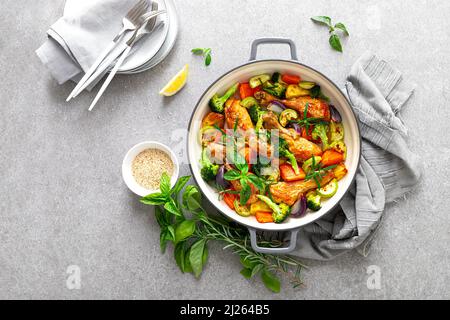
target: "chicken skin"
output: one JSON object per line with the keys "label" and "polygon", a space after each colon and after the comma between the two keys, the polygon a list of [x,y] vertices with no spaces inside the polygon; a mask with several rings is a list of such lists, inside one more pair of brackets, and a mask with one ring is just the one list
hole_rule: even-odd
{"label": "chicken skin", "polygon": [[240,105],[240,100],[231,99],[226,102],[225,107],[225,111],[224,109],[226,123],[228,128],[233,129],[237,120],[237,128],[241,130],[246,131],[254,128],[254,126],[246,108]]}
{"label": "chicken skin", "polygon": [[289,150],[293,153],[296,159],[304,161],[308,159],[312,156],[319,156],[322,154],[322,150],[319,146],[312,142],[308,140],[303,138],[293,129],[289,129],[282,127],[278,120],[276,115],[270,111],[263,116],[264,122],[264,127],[267,129],[278,129],[280,138],[284,139],[288,145]]}
{"label": "chicken skin", "polygon": [[[309,191],[317,188],[317,183],[313,180],[301,180],[293,182],[279,182],[270,186],[270,192],[275,202],[280,203],[282,202],[290,206],[294,204],[298,199],[300,194],[304,194]],[[324,185],[331,181],[334,177],[333,171],[328,171],[322,178],[320,182],[321,185]]]}

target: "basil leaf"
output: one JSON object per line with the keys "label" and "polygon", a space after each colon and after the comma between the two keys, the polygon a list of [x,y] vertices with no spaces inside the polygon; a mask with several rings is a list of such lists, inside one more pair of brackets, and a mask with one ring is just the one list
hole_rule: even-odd
{"label": "basil leaf", "polygon": [[176,262],[176,263],[180,269],[184,274],[185,270],[185,243],[183,242],[184,243],[179,243],[175,246],[174,251],[174,255]]}
{"label": "basil leaf", "polygon": [[315,17],[311,17],[311,20],[318,23],[326,25],[330,27],[331,27],[331,18],[327,16],[313,16]]}
{"label": "basil leaf", "polygon": [[262,273],[261,278],[265,286],[270,290],[276,293],[279,293],[280,291],[280,282],[278,278],[272,273],[266,269],[264,269]]}
{"label": "basil leaf", "polygon": [[228,170],[224,175],[224,179],[230,181],[231,181],[235,180],[240,179],[241,175],[240,172],[239,172],[235,170]]}
{"label": "basil leaf", "polygon": [[183,188],[189,180],[190,178],[190,176],[184,176],[179,178],[174,186],[171,191],[171,193],[173,193],[178,194]]}
{"label": "basil leaf", "polygon": [[240,203],[241,205],[245,205],[249,199],[250,197],[252,192],[250,187],[246,179],[241,179],[240,181],[242,188],[240,192]]}
{"label": "basil leaf", "polygon": [[158,225],[162,228],[166,226],[166,223],[163,212],[162,211],[159,206],[156,206],[155,209],[155,215]]}
{"label": "basil leaf", "polygon": [[162,194],[165,195],[169,195],[170,191],[170,184],[171,186],[170,180],[170,176],[165,172],[164,172],[161,177],[160,184],[160,189]]}
{"label": "basil leaf", "polygon": [[202,55],[204,51],[204,49],[202,48],[195,48],[191,50],[192,53],[196,55]]}
{"label": "basil leaf", "polygon": [[205,247],[206,241],[205,239],[201,239],[194,243],[190,249],[189,258],[190,263],[195,276],[199,277],[202,271],[203,267],[203,258]]}
{"label": "basil leaf", "polygon": [[343,31],[343,33],[347,36],[349,36],[349,32],[348,31],[343,23],[340,22],[336,24],[335,25],[334,27]]}
{"label": "basil leaf", "polygon": [[336,34],[332,34],[329,39],[329,42],[332,48],[337,51],[339,52],[343,52],[339,36]]}
{"label": "basil leaf", "polygon": [[259,264],[258,264],[252,269],[251,276],[252,277],[253,277],[258,274],[263,270],[264,266],[265,265]]}
{"label": "basil leaf", "polygon": [[167,243],[174,240],[174,231],[172,226],[168,226],[168,227],[161,229],[160,238],[160,244],[161,252],[164,253],[166,249]]}
{"label": "basil leaf", "polygon": [[183,203],[184,207],[191,211],[199,210],[198,209],[202,207],[201,206],[201,195],[197,188],[198,187],[196,187],[192,185],[188,185],[185,190],[183,194]]}
{"label": "basil leaf", "polygon": [[255,263],[250,261],[249,259],[245,259],[245,257],[240,257],[240,261],[243,266],[248,269],[252,270],[256,264]]}
{"label": "basil leaf", "polygon": [[243,268],[240,272],[240,274],[244,276],[245,278],[250,279],[251,277],[252,270],[247,268]]}
{"label": "basil leaf", "polygon": [[167,196],[157,192],[157,193],[150,194],[140,199],[140,202],[149,205],[156,205],[154,206],[160,205],[164,205],[167,200]]}
{"label": "basil leaf", "polygon": [[205,243],[205,245],[202,258],[202,262],[203,266],[205,266],[207,262],[209,254],[208,247],[206,245]]}
{"label": "basil leaf", "polygon": [[264,191],[265,187],[264,183],[262,182],[260,178],[253,174],[250,174],[247,176],[250,181],[253,185],[257,187],[260,192]]}
{"label": "basil leaf", "polygon": [[192,273],[193,271],[190,261],[190,248],[186,248],[185,250],[184,257],[184,271],[187,273]]}
{"label": "basil leaf", "polygon": [[195,231],[196,224],[194,220],[185,220],[182,222],[176,227],[175,232],[175,242],[178,243],[186,239],[192,235]]}
{"label": "basil leaf", "polygon": [[211,61],[211,56],[208,52],[208,54],[206,54],[205,59],[205,65],[208,66],[210,65]]}
{"label": "basil leaf", "polygon": [[182,214],[176,205],[174,200],[171,197],[170,200],[165,203],[164,206],[165,210],[166,210],[171,213],[177,216],[182,216]]}

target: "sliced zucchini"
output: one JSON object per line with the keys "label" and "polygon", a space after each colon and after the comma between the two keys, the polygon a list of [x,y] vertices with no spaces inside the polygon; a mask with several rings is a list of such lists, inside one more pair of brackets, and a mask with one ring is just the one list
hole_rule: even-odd
{"label": "sliced zucchini", "polygon": [[304,89],[299,86],[300,85],[290,84],[292,85],[288,85],[286,91],[285,96],[286,94],[286,99],[290,99],[295,98],[302,96],[306,96],[310,95],[310,94],[309,90]]}
{"label": "sliced zucchini", "polygon": [[338,183],[337,179],[333,179],[326,185],[317,190],[317,192],[321,197],[326,198],[330,198],[335,195],[338,189]]}
{"label": "sliced zucchini", "polygon": [[347,149],[345,144],[344,141],[340,140],[332,142],[329,146],[329,149],[332,149],[343,154],[345,161],[346,157]]}
{"label": "sliced zucchini", "polygon": [[304,171],[304,172],[308,173],[310,170],[313,163],[313,157],[314,157],[315,163],[318,164],[323,159],[319,156],[314,156],[312,157],[310,158],[303,163],[302,168]]}
{"label": "sliced zucchini", "polygon": [[248,97],[244,99],[239,104],[247,109],[248,109],[253,106],[258,104],[258,101],[253,97]]}
{"label": "sliced zucchini", "polygon": [[291,109],[286,109],[282,111],[279,117],[279,121],[282,126],[284,127],[288,124],[290,120],[293,120],[298,118],[298,114],[295,110]]}
{"label": "sliced zucchini", "polygon": [[344,136],[344,125],[343,127],[342,123],[339,123],[332,121],[330,124],[329,129],[330,127],[330,139],[332,142],[336,141],[343,140]]}
{"label": "sliced zucchini", "polygon": [[256,76],[249,79],[249,84],[251,88],[255,88],[261,85],[265,82],[271,79],[271,76],[267,74],[262,74],[257,76]]}
{"label": "sliced zucchini", "polygon": [[302,81],[298,84],[299,86],[300,87],[304,89],[309,90],[316,86],[316,83],[307,81]]}
{"label": "sliced zucchini", "polygon": [[240,204],[239,200],[234,200],[234,204],[235,210],[239,215],[246,217],[250,216],[251,214],[250,210],[247,207]]}

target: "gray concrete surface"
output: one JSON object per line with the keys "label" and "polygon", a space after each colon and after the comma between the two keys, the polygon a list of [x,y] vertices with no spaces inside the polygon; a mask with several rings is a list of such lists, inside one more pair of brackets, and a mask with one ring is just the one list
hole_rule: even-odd
{"label": "gray concrete surface", "polygon": [[[0,13],[0,68],[2,75],[0,86],[0,182],[0,298],[58,298],[81,299],[145,298],[290,299],[450,298],[449,246],[450,148],[449,140],[450,98],[450,46],[448,39],[450,3],[427,0],[415,1],[294,1],[244,0],[220,1],[177,1],[181,23],[179,38],[170,56],[154,70],[137,75],[116,77],[92,114],[86,110],[95,93],[85,93],[69,104],[64,101],[74,84],[57,85],[33,52],[45,40],[45,31],[62,13],[64,1],[48,0],[25,1],[3,0]],[[221,74],[248,60],[250,41],[261,36],[291,37],[297,44],[301,61],[324,72],[341,86],[352,63],[366,50],[373,50],[403,71],[405,77],[419,84],[416,93],[402,112],[403,119],[410,130],[412,148],[423,157],[427,170],[422,183],[407,199],[389,207],[367,259],[353,252],[330,262],[307,262],[311,269],[304,272],[305,289],[293,290],[287,284],[280,295],[272,295],[257,281],[246,281],[239,275],[239,261],[216,245],[212,248],[209,263],[202,278],[198,280],[179,272],[170,254],[160,255],[158,230],[151,209],[140,204],[121,181],[121,160],[129,147],[143,140],[157,140],[175,147],[179,143],[170,137],[172,129],[186,126],[195,102],[208,85]],[[351,36],[344,42],[345,54],[337,54],[329,49],[326,30],[311,23],[309,16],[327,14],[347,24]],[[157,91],[187,62],[191,65],[188,85],[174,98],[161,98]],[[67,269],[71,265],[80,266],[82,288],[71,290],[66,287]],[[379,266],[381,274],[381,289],[368,290],[366,269],[372,265]],[[199,46],[213,48],[213,61],[210,67],[204,67],[200,58],[191,55],[190,49]],[[287,50],[269,47],[262,50],[261,57],[287,57]],[[185,165],[181,173],[189,173]]]}

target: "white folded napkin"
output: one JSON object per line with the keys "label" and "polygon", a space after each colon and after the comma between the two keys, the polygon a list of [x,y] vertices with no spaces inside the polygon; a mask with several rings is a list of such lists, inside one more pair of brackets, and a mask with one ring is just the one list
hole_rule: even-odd
{"label": "white folded napkin", "polygon": [[69,80],[77,81],[88,69],[121,29],[123,17],[138,0],[67,0],[64,10],[63,16],[51,26],[47,33],[49,37],[40,48],[35,51],[42,62],[49,70],[51,74],[60,85]]}

